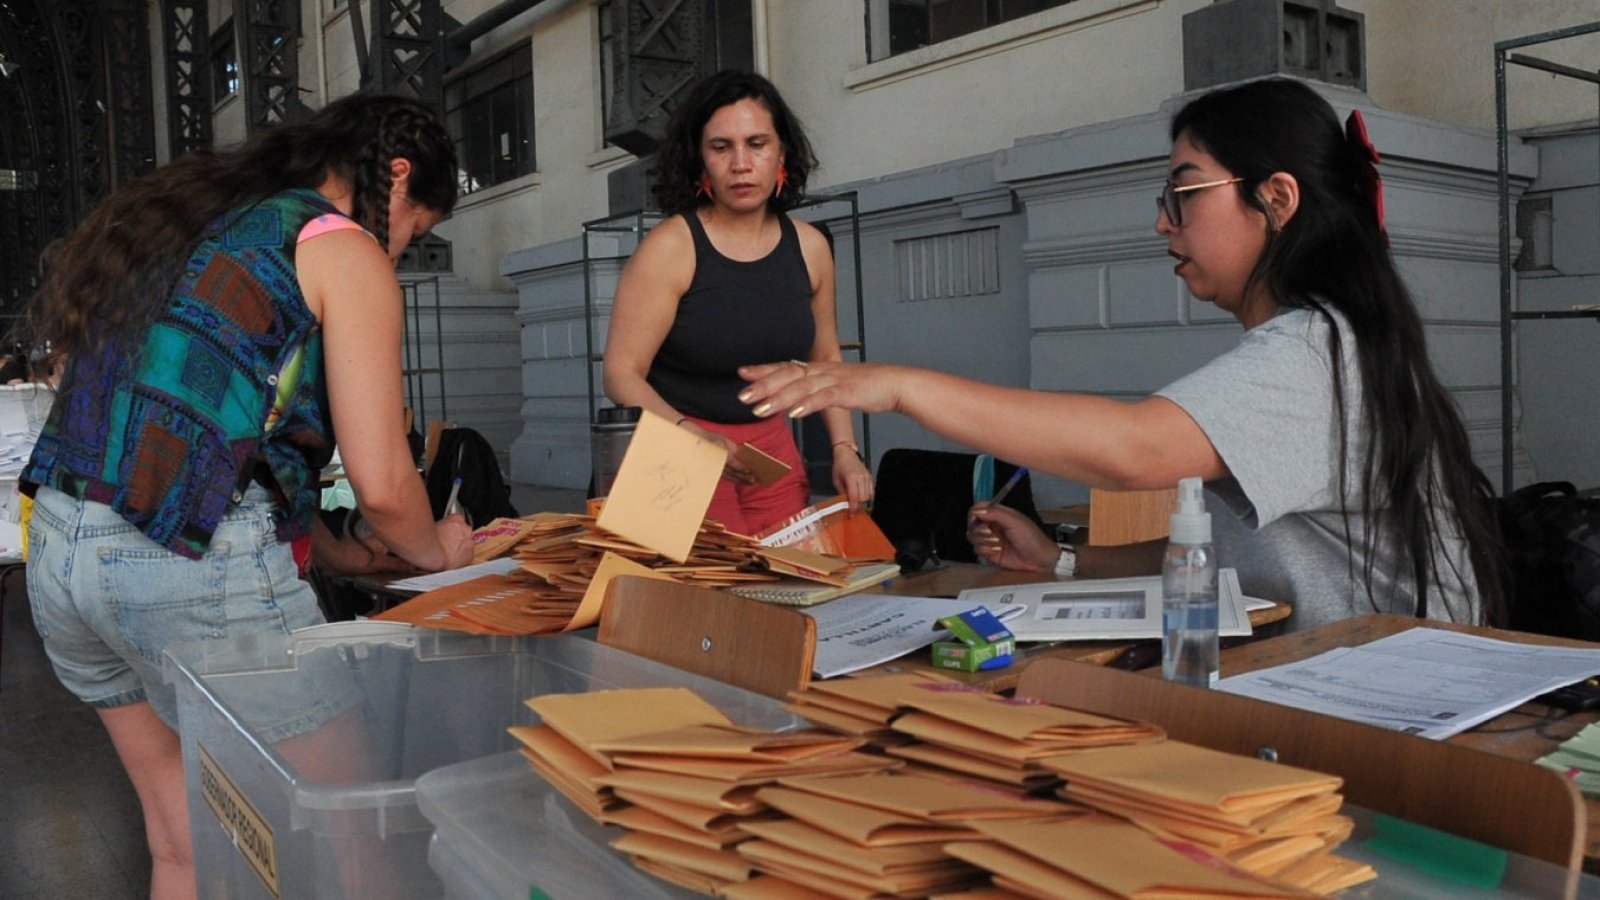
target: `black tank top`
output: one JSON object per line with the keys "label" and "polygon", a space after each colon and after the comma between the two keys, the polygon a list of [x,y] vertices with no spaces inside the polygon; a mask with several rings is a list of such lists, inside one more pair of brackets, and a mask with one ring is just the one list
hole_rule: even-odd
{"label": "black tank top", "polygon": [[695,246],[695,272],[689,289],[679,300],[676,317],[651,366],[647,381],[664,399],[683,414],[723,423],[749,423],[757,419],[736,395],[746,384],[737,374],[738,366],[809,358],[815,335],[809,276],[794,223],[786,216],[779,216],[781,238],[772,252],[762,259],[745,262],[726,258],[712,246],[696,213],[684,213]]}

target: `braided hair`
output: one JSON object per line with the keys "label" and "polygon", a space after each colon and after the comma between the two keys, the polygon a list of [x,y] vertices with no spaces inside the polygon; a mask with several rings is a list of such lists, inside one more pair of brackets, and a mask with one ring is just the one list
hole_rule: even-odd
{"label": "braided hair", "polygon": [[286,189],[316,187],[332,176],[352,186],[352,217],[387,247],[391,160],[402,157],[412,163],[407,195],[414,202],[444,216],[453,208],[457,194],[456,156],[451,139],[435,115],[414,99],[390,95],[356,94],[339,99],[300,121],[273,126],[228,151],[198,150],[121,187],[92,209],[77,229],[48,246],[41,259],[45,280],[30,302],[20,338],[34,346],[49,345],[56,356],[94,350],[109,336],[143,329],[166,303],[183,265],[209,226],[219,218]]}
{"label": "braided hair", "polygon": [[[1395,578],[1396,589],[1410,581],[1417,615],[1426,615],[1429,587],[1444,583],[1435,551],[1451,530],[1466,540],[1483,616],[1491,625],[1502,621],[1504,610],[1498,534],[1492,515],[1493,491],[1472,458],[1465,428],[1451,396],[1430,366],[1421,317],[1390,255],[1382,215],[1381,188],[1373,165],[1377,160],[1358,115],[1346,130],[1328,103],[1301,81],[1267,78],[1207,93],[1182,108],[1170,126],[1173,141],[1184,135],[1241,180],[1235,187],[1242,202],[1267,217],[1269,238],[1245,289],[1262,285],[1281,307],[1310,309],[1328,322],[1331,359],[1344,359],[1335,310],[1348,325],[1360,374],[1361,426],[1370,439],[1363,459],[1355,460],[1361,483],[1361,514],[1365,529],[1368,600],[1377,609],[1370,571],[1378,542],[1395,547],[1406,578]],[[1295,215],[1280,225],[1258,194],[1259,185],[1278,171],[1295,177],[1302,197]],[[1345,431],[1346,389],[1339,364],[1331,367],[1339,437],[1339,494],[1342,507],[1349,496],[1345,475],[1351,444]]]}

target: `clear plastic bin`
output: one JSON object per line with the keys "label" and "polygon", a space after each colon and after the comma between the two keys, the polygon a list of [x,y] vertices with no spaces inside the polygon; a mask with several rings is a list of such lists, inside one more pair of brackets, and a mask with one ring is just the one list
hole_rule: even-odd
{"label": "clear plastic bin", "polygon": [[[312,628],[294,635],[184,644],[166,652],[166,676],[176,687],[197,874],[201,897],[252,898],[437,898],[445,887],[428,862],[432,824],[417,808],[416,779],[433,769],[516,748],[507,727],[537,720],[522,701],[534,695],[635,687],[686,686],[742,723],[782,729],[796,723],[775,701],[574,636],[537,638],[481,637],[375,623]],[[319,706],[309,731],[280,737],[268,723]]]}
{"label": "clear plastic bin", "polygon": [[619,897],[659,900],[700,896],[638,871],[625,856],[607,845],[625,832],[617,826],[601,826],[568,802],[529,766],[520,753],[511,752],[445,767],[422,776],[417,783],[418,806],[435,827],[430,849],[430,862],[446,886],[450,900],[492,900],[546,896],[553,899]]}

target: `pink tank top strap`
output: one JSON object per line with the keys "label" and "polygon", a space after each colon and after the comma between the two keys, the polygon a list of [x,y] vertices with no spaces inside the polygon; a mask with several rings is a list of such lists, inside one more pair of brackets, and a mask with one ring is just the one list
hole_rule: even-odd
{"label": "pink tank top strap", "polygon": [[297,237],[297,245],[320,236],[339,231],[352,230],[367,233],[359,224],[346,216],[330,213],[313,218],[303,226]]}

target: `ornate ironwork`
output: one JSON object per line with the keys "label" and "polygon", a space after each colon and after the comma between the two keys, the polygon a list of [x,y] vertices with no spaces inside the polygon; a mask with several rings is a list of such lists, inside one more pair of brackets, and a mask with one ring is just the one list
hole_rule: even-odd
{"label": "ornate ironwork", "polygon": [[372,3],[373,27],[373,49],[368,76],[374,78],[378,90],[415,96],[433,109],[442,110],[445,49],[444,20],[439,0],[376,0]]}
{"label": "ornate ironwork", "polygon": [[110,136],[110,184],[114,187],[135,176],[150,171],[156,165],[152,89],[150,26],[147,6],[142,0],[103,0],[106,68],[103,75],[109,96],[109,111],[113,124]]}
{"label": "ornate ironwork", "polygon": [[213,141],[212,96],[210,72],[210,35],[207,0],[163,0],[162,5],[162,21],[165,49],[167,132],[170,157],[175,158],[192,150],[210,147]]}
{"label": "ornate ironwork", "polygon": [[306,110],[298,95],[298,42],[300,7],[298,0],[235,0],[235,21],[242,23],[240,38],[243,47],[242,64],[246,102],[247,129],[252,132],[269,125],[298,119]]}
{"label": "ornate ironwork", "polygon": [[667,119],[681,95],[703,74],[708,34],[706,0],[618,0],[615,19],[617,45],[620,50],[615,67],[605,137],[610,142],[639,156],[648,155],[659,144]]}

